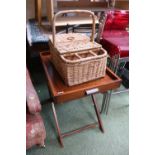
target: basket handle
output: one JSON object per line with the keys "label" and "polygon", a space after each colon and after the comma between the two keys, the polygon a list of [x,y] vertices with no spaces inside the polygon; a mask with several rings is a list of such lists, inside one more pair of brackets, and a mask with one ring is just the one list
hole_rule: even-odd
{"label": "basket handle", "polygon": [[55,38],[56,31],[55,26],[56,28],[55,23],[56,19],[60,14],[71,13],[83,13],[88,14],[92,16],[92,34],[90,38],[90,41],[93,42],[94,42],[95,28],[95,16],[93,12],[92,11],[84,10],[67,10],[63,11],[60,11],[54,15],[52,24],[54,25],[52,25],[53,31],[53,44],[55,48],[55,41],[56,43]]}

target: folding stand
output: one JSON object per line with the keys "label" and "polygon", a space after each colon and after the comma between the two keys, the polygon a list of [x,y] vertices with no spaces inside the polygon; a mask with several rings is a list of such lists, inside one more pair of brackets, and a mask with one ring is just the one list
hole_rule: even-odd
{"label": "folding stand", "polygon": [[95,123],[89,124],[79,128],[65,133],[61,133],[61,131],[59,125],[57,116],[55,106],[53,101],[52,104],[52,109],[53,113],[56,126],[58,134],[59,141],[62,147],[64,147],[63,142],[62,138],[63,140],[63,138],[74,134],[79,133],[82,131],[86,130],[87,129],[96,127],[97,124],[98,124],[99,127],[102,133],[103,132],[104,134],[104,130],[102,122],[99,111],[97,103],[94,95],[91,95],[94,107],[98,121],[98,123]]}
{"label": "folding stand", "polygon": [[[56,126],[59,141],[62,147],[64,146],[63,143],[63,138],[82,131],[87,129],[96,127],[96,125],[98,125],[102,133],[104,130],[100,114],[98,105],[96,101],[95,96],[94,94],[99,93],[104,93],[110,90],[115,89],[119,87],[121,83],[121,79],[108,68],[106,69],[106,73],[105,77],[95,80],[81,84],[73,86],[68,86],[64,84],[61,78],[53,66],[51,62],[51,56],[49,52],[41,52],[40,55],[45,73],[47,80],[49,92],[51,96],[52,102],[52,110],[54,115],[54,119]],[[56,104],[62,103],[76,99],[80,99],[80,98],[88,96],[88,95],[91,96],[96,114],[98,122],[96,123],[89,124],[78,129],[73,130],[66,133],[61,133],[61,132],[56,112],[55,105]]]}

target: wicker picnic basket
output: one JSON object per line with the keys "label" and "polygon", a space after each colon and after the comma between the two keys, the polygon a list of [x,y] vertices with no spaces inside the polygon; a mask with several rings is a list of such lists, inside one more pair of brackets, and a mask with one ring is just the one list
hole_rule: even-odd
{"label": "wicker picnic basket", "polygon": [[[95,23],[95,18],[94,14],[90,11],[84,10],[71,10],[67,11],[61,11],[56,14],[55,15],[53,19],[53,34],[50,38],[49,43],[51,56],[51,60],[55,67],[58,72],[64,81],[68,86],[71,86],[83,83],[92,80],[100,78],[105,76],[107,57],[107,52],[103,49],[101,45],[95,42],[94,43]],[[67,13],[86,13],[92,16],[93,22],[92,31],[92,35],[90,38],[84,34],[79,33],[57,34],[55,36],[55,21],[57,16],[61,14]]]}

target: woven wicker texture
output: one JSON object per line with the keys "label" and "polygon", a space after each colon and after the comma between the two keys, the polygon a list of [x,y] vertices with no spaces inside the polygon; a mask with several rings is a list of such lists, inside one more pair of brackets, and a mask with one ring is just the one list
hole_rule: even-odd
{"label": "woven wicker texture", "polygon": [[[71,10],[67,11],[64,11],[58,12],[55,16],[53,20],[53,35],[54,36],[50,37],[49,43],[51,55],[51,60],[55,67],[66,84],[70,86],[79,84],[92,80],[102,77],[104,77],[106,68],[107,56],[107,52],[103,49],[102,49],[100,44],[94,42],[95,22],[95,18],[94,14],[90,11],[82,10]],[[85,34],[78,33],[60,34],[55,35],[55,23],[54,25],[57,16],[64,13],[68,13],[66,12],[86,13],[92,16],[92,25],[93,23],[92,30],[92,35],[89,39]]]}
{"label": "woven wicker texture", "polygon": [[83,83],[89,81],[97,79],[105,76],[106,65],[107,61],[107,53],[105,50],[101,49],[96,49],[92,50],[88,50],[76,53],[60,55],[59,54],[58,52],[52,52],[51,60],[55,67],[58,72],[64,81],[68,86],[71,86]]}
{"label": "woven wicker texture", "polygon": [[[56,38],[56,43],[55,48],[56,46],[57,52],[59,52],[61,54],[67,53],[71,53],[83,50],[95,48],[100,48],[101,46],[101,45],[95,42],[90,42],[90,38],[84,34],[78,33],[70,33],[66,34],[57,34],[55,38]],[[50,41],[53,43],[53,40],[51,36],[50,39]],[[54,46],[52,45],[54,44],[50,45],[53,46],[54,49]]]}

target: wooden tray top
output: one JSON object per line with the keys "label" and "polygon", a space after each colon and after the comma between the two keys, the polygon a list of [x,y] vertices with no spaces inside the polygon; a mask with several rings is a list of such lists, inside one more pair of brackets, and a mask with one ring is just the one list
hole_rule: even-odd
{"label": "wooden tray top", "polygon": [[99,91],[97,92],[103,93],[109,90],[115,89],[119,87],[121,83],[122,80],[107,67],[105,77],[95,80],[81,84],[73,86],[68,87],[70,86],[65,85],[63,81],[56,70],[55,69],[51,62],[51,56],[49,52],[41,52],[40,55],[43,66],[47,79],[49,88],[55,102],[58,103],[80,98],[86,96],[86,91],[89,90],[97,88]]}

